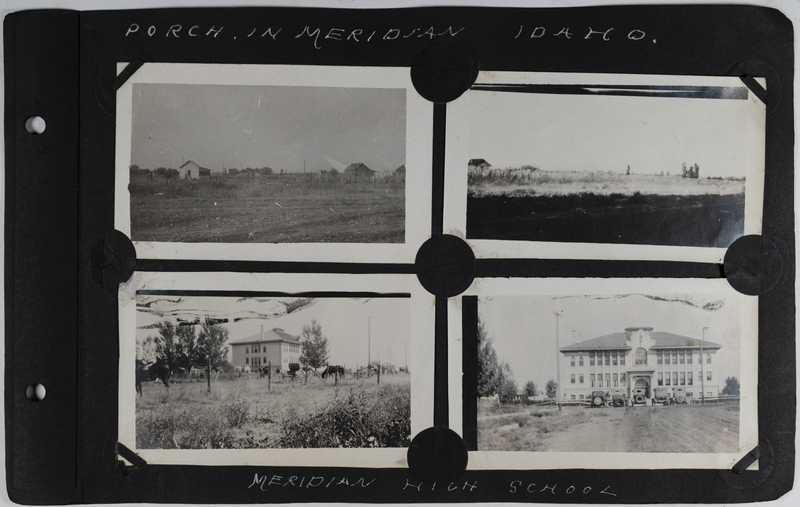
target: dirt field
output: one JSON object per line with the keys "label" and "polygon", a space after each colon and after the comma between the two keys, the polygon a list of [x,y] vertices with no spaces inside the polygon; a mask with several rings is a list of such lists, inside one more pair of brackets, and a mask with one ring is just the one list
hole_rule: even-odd
{"label": "dirt field", "polygon": [[516,240],[685,246],[726,247],[743,234],[744,214],[744,194],[724,195],[715,194],[682,196],[678,195],[613,195],[573,194],[567,195],[509,197],[505,196],[467,197],[467,238]]}
{"label": "dirt field", "polygon": [[332,378],[325,382],[312,376],[305,385],[302,379],[293,382],[274,382],[268,391],[268,378],[260,378],[257,374],[245,375],[241,379],[212,381],[212,392],[207,394],[207,382],[170,382],[169,391],[160,383],[147,382],[142,384],[143,396],[136,399],[136,430],[137,448],[244,448],[331,447],[402,447],[410,433],[410,376],[405,373],[382,375],[378,386],[375,378],[341,380],[335,387]]}
{"label": "dirt field", "polygon": [[138,241],[180,242],[279,243],[333,242],[342,243],[402,243],[405,238],[405,186],[396,182],[386,182],[306,186],[304,182],[285,178],[249,184],[239,180],[179,180],[164,184],[163,180],[152,183],[139,181],[130,185],[131,203],[132,239]]}
{"label": "dirt field", "polygon": [[627,412],[622,408],[590,408],[567,407],[560,413],[555,409],[529,409],[514,415],[478,417],[478,449],[483,450],[582,452],[673,452],[690,453],[737,452],[739,439],[739,406],[733,403],[711,405],[667,406],[637,407]]}

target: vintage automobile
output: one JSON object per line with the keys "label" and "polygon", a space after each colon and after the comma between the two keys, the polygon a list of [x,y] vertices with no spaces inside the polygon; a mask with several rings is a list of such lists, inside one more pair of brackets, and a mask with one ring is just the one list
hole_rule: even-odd
{"label": "vintage automobile", "polygon": [[673,403],[678,404],[686,404],[688,400],[687,395],[684,388],[674,388],[673,399]]}
{"label": "vintage automobile", "polygon": [[626,404],[625,399],[625,395],[624,390],[619,389],[615,389],[611,391],[611,403],[613,407],[624,407]]}
{"label": "vintage automobile", "polygon": [[634,405],[639,404],[646,405],[648,399],[647,394],[648,388],[634,388],[631,398],[631,404]]}
{"label": "vintage automobile", "polygon": [[664,388],[655,388],[652,400],[652,404],[670,405],[674,403],[674,399],[668,389]]}
{"label": "vintage automobile", "polygon": [[591,397],[591,407],[602,407],[606,405],[606,401],[608,396],[606,392],[600,391],[593,391]]}

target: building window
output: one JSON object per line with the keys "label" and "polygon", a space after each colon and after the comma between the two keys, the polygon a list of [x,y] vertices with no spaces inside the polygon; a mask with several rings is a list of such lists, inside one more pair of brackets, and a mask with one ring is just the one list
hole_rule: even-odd
{"label": "building window", "polygon": [[583,356],[580,356],[579,359],[579,366],[584,366],[584,360]]}
{"label": "building window", "polygon": [[673,350],[675,351],[672,351],[672,360],[673,364],[678,364],[678,354],[677,350]]}
{"label": "building window", "polygon": [[265,364],[267,363],[267,359],[265,356],[263,359],[263,363]]}
{"label": "building window", "polygon": [[625,365],[625,352],[620,352],[620,365]]}
{"label": "building window", "polygon": [[626,384],[626,375],[627,374],[624,373],[620,374],[620,384],[621,386],[625,386]]}
{"label": "building window", "polygon": [[604,353],[605,361],[605,365],[610,365],[610,352],[606,352]]}
{"label": "building window", "polygon": [[662,386],[663,384],[663,375],[660,371],[657,376],[657,384],[658,386]]}
{"label": "building window", "polygon": [[710,354],[707,355],[706,364],[711,364],[711,358]]}
{"label": "building window", "polygon": [[712,373],[709,369],[706,373],[706,379],[707,381],[711,381],[712,379]]}
{"label": "building window", "polygon": [[618,365],[618,354],[616,351],[612,353],[612,365]]}
{"label": "building window", "polygon": [[647,363],[647,353],[645,349],[640,347],[636,350],[635,363],[637,365],[646,365]]}
{"label": "building window", "polygon": [[686,385],[685,382],[686,382],[685,378],[685,374],[684,372],[680,372],[680,385]]}
{"label": "building window", "polygon": [[249,347],[246,347],[245,352],[247,354],[249,354]]}
{"label": "building window", "polygon": [[679,364],[685,364],[685,351],[681,350],[680,352],[679,350]]}
{"label": "building window", "polygon": [[571,374],[570,377],[570,382],[573,384],[575,384],[575,374]]}
{"label": "building window", "polygon": [[613,379],[613,387],[618,387],[618,374],[616,373],[614,373],[612,377]]}
{"label": "building window", "polygon": [[590,381],[591,387],[595,387],[595,374],[590,374]]}
{"label": "building window", "polygon": [[585,398],[584,395],[579,395],[579,399],[582,400],[586,399]]}
{"label": "building window", "polygon": [[693,376],[692,372],[687,372],[687,385],[693,385]]}
{"label": "building window", "polygon": [[571,395],[571,398],[569,399],[574,400],[576,399],[576,396],[575,395]]}
{"label": "building window", "polygon": [[575,357],[573,356],[571,356],[570,366],[573,367],[575,366]]}
{"label": "building window", "polygon": [[584,384],[584,376],[585,375],[581,374],[579,376],[579,382],[580,384]]}
{"label": "building window", "polygon": [[657,364],[663,364],[663,355],[662,351],[658,350],[656,354],[657,356]]}
{"label": "building window", "polygon": [[594,366],[595,364],[595,354],[593,351],[589,356],[589,364],[590,366]]}
{"label": "building window", "polygon": [[671,364],[670,361],[670,350],[669,352],[668,350],[664,352],[665,359],[664,364]]}
{"label": "building window", "polygon": [[605,385],[606,387],[610,387],[610,375],[611,374],[607,373],[605,375]]}
{"label": "building window", "polygon": [[665,384],[663,385],[669,386],[671,385],[670,376],[668,372],[665,376]]}
{"label": "building window", "polygon": [[249,364],[249,358],[246,358],[246,364]]}
{"label": "building window", "polygon": [[678,385],[678,374],[677,372],[673,372],[672,375],[673,385]]}
{"label": "building window", "polygon": [[686,360],[687,364],[692,364],[692,358],[693,354],[689,351],[687,351],[686,356]]}

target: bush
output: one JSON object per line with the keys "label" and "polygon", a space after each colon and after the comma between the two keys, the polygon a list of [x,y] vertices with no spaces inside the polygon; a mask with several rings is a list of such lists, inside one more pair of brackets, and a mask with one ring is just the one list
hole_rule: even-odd
{"label": "bush", "polygon": [[372,447],[407,447],[410,434],[410,387],[386,385],[380,387],[375,398],[371,397],[363,387],[351,388],[345,396],[340,396],[338,389],[333,398],[322,409],[302,418],[293,408],[285,416],[279,447],[288,448]]}

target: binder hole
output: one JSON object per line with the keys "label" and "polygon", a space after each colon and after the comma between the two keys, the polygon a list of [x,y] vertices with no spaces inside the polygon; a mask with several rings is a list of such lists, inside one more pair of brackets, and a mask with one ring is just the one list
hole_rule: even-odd
{"label": "binder hole", "polygon": [[46,127],[46,123],[44,119],[39,116],[32,116],[26,121],[25,126],[27,132],[31,134],[36,135],[40,134],[44,132]]}
{"label": "binder hole", "polygon": [[26,396],[29,400],[34,401],[40,401],[44,399],[46,394],[46,388],[41,384],[30,384],[26,389]]}

